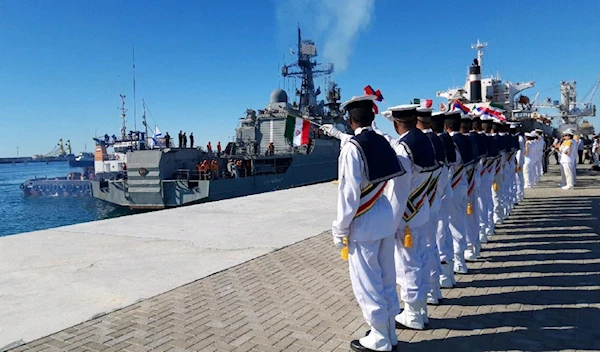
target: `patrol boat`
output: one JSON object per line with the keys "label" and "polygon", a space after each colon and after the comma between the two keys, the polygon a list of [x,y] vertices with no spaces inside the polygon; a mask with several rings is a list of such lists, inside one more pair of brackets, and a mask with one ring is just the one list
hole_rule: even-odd
{"label": "patrol boat", "polygon": [[[301,78],[301,88],[295,91],[299,102],[290,103],[286,92],[281,89],[274,90],[266,107],[258,111],[247,109],[236,130],[235,141],[231,142],[221,151],[185,148],[161,147],[157,149],[129,150],[124,156],[123,179],[98,179],[92,181],[92,193],[94,197],[112,204],[133,209],[159,209],[230,198],[329,181],[337,179],[337,161],[340,149],[340,141],[321,134],[318,125],[328,123],[336,125],[342,131],[349,130],[340,108],[341,91],[336,84],[327,79],[334,71],[333,63],[323,67],[314,60],[317,55],[317,49],[313,40],[303,40],[298,27],[297,61],[289,65],[284,65],[281,73],[284,78]],[[316,99],[321,92],[313,80],[318,76],[324,76],[329,83],[325,101]],[[96,159],[96,169],[101,169],[103,161]]]}

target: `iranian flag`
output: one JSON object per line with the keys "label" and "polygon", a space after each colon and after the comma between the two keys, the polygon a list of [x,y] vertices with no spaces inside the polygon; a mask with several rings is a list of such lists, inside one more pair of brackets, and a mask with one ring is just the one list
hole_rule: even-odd
{"label": "iranian flag", "polygon": [[285,136],[294,146],[298,146],[308,144],[309,140],[310,122],[307,120],[299,118],[292,116],[288,116],[286,121]]}

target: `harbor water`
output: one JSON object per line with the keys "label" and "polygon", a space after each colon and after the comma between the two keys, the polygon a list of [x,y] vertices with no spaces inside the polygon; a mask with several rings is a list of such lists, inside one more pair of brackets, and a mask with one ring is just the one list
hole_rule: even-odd
{"label": "harbor water", "polygon": [[25,197],[19,187],[26,179],[46,177],[64,177],[70,172],[77,171],[81,173],[82,169],[69,167],[68,162],[51,162],[47,164],[43,162],[10,164],[0,164],[0,236],[12,235],[20,233],[57,227],[130,214],[130,211],[115,208],[108,204],[91,197],[80,198],[80,197],[69,198],[49,197]]}

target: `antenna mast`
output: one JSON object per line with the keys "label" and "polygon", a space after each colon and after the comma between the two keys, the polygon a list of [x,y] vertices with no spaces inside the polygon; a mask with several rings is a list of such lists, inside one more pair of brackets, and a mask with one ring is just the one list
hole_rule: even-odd
{"label": "antenna mast", "polygon": [[137,130],[136,117],[136,86],[135,67],[135,45],[133,45],[133,95],[134,103],[133,101],[134,110],[133,115],[134,113],[134,130]]}
{"label": "antenna mast", "polygon": [[145,137],[147,140],[148,136],[148,130],[146,118],[146,113],[145,102],[143,98],[142,100],[143,108],[143,112],[142,116],[143,122],[142,121],[144,128],[145,126]]}
{"label": "antenna mast", "polygon": [[122,94],[120,94],[121,102],[121,113],[122,123],[121,134],[122,140],[126,140],[126,130],[127,132],[126,123],[126,113],[127,109],[125,109],[125,100],[126,96]]}
{"label": "antenna mast", "polygon": [[471,47],[472,49],[477,50],[477,56],[478,62],[480,67],[482,67],[483,49],[486,49],[488,45],[486,41],[486,43],[481,43],[478,39],[476,44],[472,44]]}

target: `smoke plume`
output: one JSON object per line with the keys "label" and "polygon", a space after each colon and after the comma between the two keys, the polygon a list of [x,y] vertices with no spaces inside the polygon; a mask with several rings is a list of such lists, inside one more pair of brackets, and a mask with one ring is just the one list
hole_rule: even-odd
{"label": "smoke plume", "polygon": [[336,71],[342,71],[347,68],[352,51],[353,45],[359,34],[367,28],[373,16],[375,5],[375,0],[276,0],[278,25],[281,29],[285,28],[285,32],[289,32],[290,26],[300,23],[304,33],[308,32],[319,48],[319,55],[326,60],[334,63]]}

